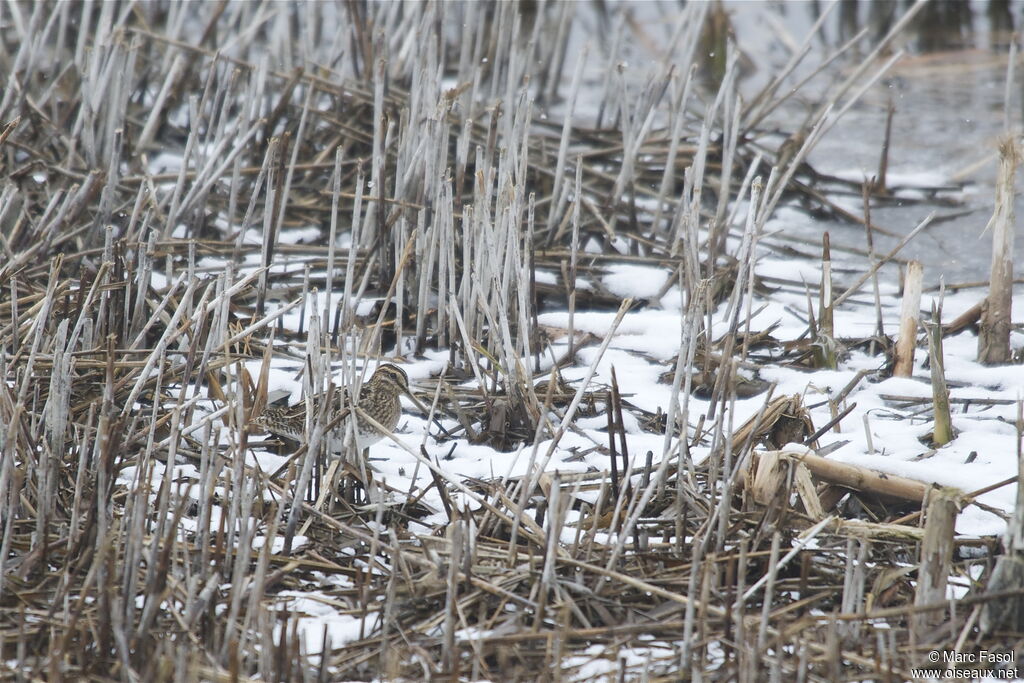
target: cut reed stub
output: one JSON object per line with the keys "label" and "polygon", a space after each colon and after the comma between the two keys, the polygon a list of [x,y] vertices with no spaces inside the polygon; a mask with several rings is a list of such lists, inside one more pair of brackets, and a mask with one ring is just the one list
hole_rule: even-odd
{"label": "cut reed stub", "polygon": [[[925,534],[921,549],[921,558],[914,604],[918,606],[934,604],[946,599],[947,584],[952,562],[955,521],[960,508],[961,492],[955,489],[936,488],[931,490],[925,520]],[[920,611],[914,615],[912,628],[917,632],[920,642],[928,642],[924,630],[944,622],[947,618],[943,610]]]}
{"label": "cut reed stub", "polygon": [[933,310],[933,321],[925,324],[929,343],[929,353],[933,399],[934,419],[935,424],[932,434],[931,445],[936,448],[943,446],[952,441],[955,436],[950,410],[949,392],[945,378],[945,371],[943,353],[941,314],[939,310]]}
{"label": "cut reed stub", "polygon": [[905,278],[900,320],[900,331],[895,347],[895,355],[893,369],[893,375],[899,377],[910,377],[913,371],[914,355],[917,340],[916,338],[919,322],[923,275],[923,267],[921,263],[916,261],[912,261],[907,265]]}
{"label": "cut reed stub", "polygon": [[991,228],[993,237],[989,292],[982,306],[978,343],[978,362],[989,364],[1008,363],[1012,357],[1010,341],[1013,276],[1014,233],[1015,229],[1014,189],[1016,170],[1020,157],[1019,147],[1012,137],[1006,136],[1000,144],[1000,161],[996,189],[995,209],[986,229]]}

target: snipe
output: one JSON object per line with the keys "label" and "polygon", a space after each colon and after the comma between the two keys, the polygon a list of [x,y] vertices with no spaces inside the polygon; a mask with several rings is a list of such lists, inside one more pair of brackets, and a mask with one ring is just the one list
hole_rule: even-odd
{"label": "snipe", "polygon": [[[347,429],[348,420],[353,412],[357,413],[358,445],[365,448],[383,438],[385,434],[369,423],[360,413],[368,415],[390,433],[397,425],[402,413],[399,397],[403,394],[410,395],[407,374],[400,368],[391,364],[384,364],[379,367],[368,381],[361,386],[359,393],[358,411],[351,404],[345,391],[341,389],[335,389],[333,404],[324,417],[329,424],[342,418],[336,428],[342,437]],[[286,408],[267,406],[262,414],[252,420],[252,424],[273,434],[298,441],[304,441],[306,437],[306,414],[311,409],[316,416],[321,414],[322,402],[327,396],[319,393],[310,400],[305,399],[294,406]]]}

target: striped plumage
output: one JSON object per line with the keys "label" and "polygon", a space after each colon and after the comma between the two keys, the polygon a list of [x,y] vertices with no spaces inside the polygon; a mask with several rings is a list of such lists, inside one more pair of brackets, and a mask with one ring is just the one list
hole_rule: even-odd
{"label": "striped plumage", "polygon": [[[359,410],[369,415],[390,433],[396,427],[402,412],[399,395],[409,393],[407,374],[400,368],[391,364],[383,364],[360,388],[358,406]],[[252,420],[252,424],[276,435],[299,441],[306,441],[306,414],[311,405],[314,416],[320,415],[322,402],[327,396],[319,393],[310,400],[304,400],[292,407],[282,408],[267,406],[261,415]],[[348,415],[353,411],[345,391],[337,387],[334,391],[334,404],[324,417],[328,425],[341,415],[346,415],[336,427],[341,437],[347,429]],[[357,415],[359,445],[364,448],[380,440],[385,435],[371,425],[361,416]]]}

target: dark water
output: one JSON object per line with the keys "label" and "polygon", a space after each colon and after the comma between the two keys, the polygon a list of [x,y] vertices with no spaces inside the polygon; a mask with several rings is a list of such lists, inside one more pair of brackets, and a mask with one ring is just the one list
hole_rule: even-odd
{"label": "dark water", "polygon": [[[933,210],[940,216],[964,214],[929,228],[906,247],[900,255],[924,262],[927,280],[935,284],[941,275],[947,283],[987,280],[991,256],[991,235],[982,233],[992,213],[998,144],[1007,124],[1020,139],[1024,67],[1018,52],[1008,111],[1004,103],[1011,32],[1024,24],[1024,2],[930,2],[893,44],[890,54],[903,49],[904,56],[827,135],[812,152],[808,160],[819,171],[855,179],[877,177],[889,106],[894,107],[888,163],[888,181],[898,199],[876,203],[872,210],[872,221],[898,234],[905,234]],[[755,91],[790,54],[783,47],[786,33],[799,44],[828,4],[817,2],[795,3],[726,2],[738,46],[749,53],[751,66],[744,86]],[[774,121],[782,128],[798,125],[818,103],[817,96],[849,71],[849,64],[876,44],[911,3],[842,1],[830,14],[806,61],[809,67],[864,27],[872,37],[851,53],[851,59],[825,77],[810,82],[808,91],[779,112]],[[830,230],[834,241],[861,247],[866,246],[863,227],[824,219],[817,228]],[[931,200],[927,192],[897,189],[901,185],[950,188]],[[844,207],[861,213],[859,197],[839,198]],[[1018,262],[1024,262],[1024,238],[1018,238],[1015,247]],[[895,244],[895,239],[880,238],[882,250]],[[1024,216],[1024,201],[1017,200],[1017,216]]]}
{"label": "dark water", "polygon": [[[887,184],[895,197],[873,201],[872,222],[898,236],[907,234],[932,211],[946,218],[916,237],[899,255],[924,262],[926,281],[936,285],[940,277],[950,284],[987,280],[991,257],[991,235],[983,232],[993,208],[998,143],[1008,123],[1019,139],[1021,129],[1024,67],[1018,52],[1009,109],[1004,105],[1008,58],[1013,31],[1024,27],[1024,1],[990,0],[929,2],[887,48],[878,64],[900,51],[904,55],[821,140],[808,159],[817,171],[858,181],[878,176],[889,107],[893,108]],[[807,82],[760,127],[788,132],[799,128],[833,88],[880,42],[913,3],[857,0],[789,2],[729,0],[709,6],[724,12],[717,20],[742,52],[740,90],[748,102],[780,71],[823,13],[827,13],[822,30],[811,40],[810,51],[787,82],[795,85],[862,29],[868,33],[828,69]],[[632,35],[623,52],[632,67],[655,63],[671,53],[671,30],[683,9],[681,3],[640,2],[605,5],[613,12],[629,12]],[[794,227],[805,239],[818,241],[827,229],[834,243],[866,249],[864,227],[843,220],[817,217],[811,226]],[[861,199],[855,192],[839,190],[829,194],[846,209],[862,216]],[[898,237],[877,237],[876,248],[885,252],[897,243]],[[1024,236],[1015,242],[1017,261],[1024,264]],[[716,58],[707,58],[701,71],[707,82]],[[1024,201],[1017,201],[1017,216],[1024,216]],[[769,151],[783,140],[764,142]]]}

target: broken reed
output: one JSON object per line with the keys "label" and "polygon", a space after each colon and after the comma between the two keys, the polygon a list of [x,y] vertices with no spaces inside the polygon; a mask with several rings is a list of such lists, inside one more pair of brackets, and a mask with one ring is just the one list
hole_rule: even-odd
{"label": "broken reed", "polygon": [[903,280],[903,292],[900,317],[899,336],[895,345],[893,369],[893,375],[900,377],[910,377],[913,371],[914,363],[914,355],[917,344],[917,332],[919,324],[920,306],[923,278],[923,267],[921,263],[916,261],[911,261],[906,267]]}
{"label": "broken reed", "polygon": [[832,266],[829,233],[825,232],[823,236],[822,247],[822,269],[819,308],[819,329],[815,344],[816,366],[835,370],[837,366],[837,357],[832,299]]}
{"label": "broken reed", "polygon": [[1012,290],[1013,284],[1013,251],[1015,227],[1014,212],[1014,187],[1017,166],[1020,160],[1019,145],[1008,135],[999,144],[999,167],[996,184],[995,208],[987,228],[992,230],[992,255],[989,291],[982,308],[978,341],[978,361],[989,364],[1010,362],[1011,357],[1009,335],[1011,324]]}
{"label": "broken reed", "polygon": [[945,378],[945,364],[943,350],[941,315],[942,292],[937,307],[933,304],[932,313],[932,319],[925,327],[928,343],[935,426],[933,431],[932,442],[935,447],[940,447],[951,441],[954,435],[950,411],[949,392]]}
{"label": "broken reed", "polygon": [[[0,272],[10,300],[0,305],[0,364],[12,382],[0,385],[2,642],[28,673],[157,678],[176,668],[184,678],[362,676],[383,668],[395,677],[529,675],[593,644],[652,647],[652,661],[670,670],[707,667],[725,642],[727,670],[752,679],[762,672],[824,675],[849,662],[867,674],[897,670],[925,636],[904,629],[910,606],[870,612],[873,580],[905,559],[903,549],[852,544],[799,515],[784,488],[767,514],[750,506],[739,486],[757,441],[739,437],[733,423],[736,372],[748,350],[757,246],[763,226],[813,143],[833,121],[825,116],[874,64],[867,58],[771,167],[748,144],[758,122],[783,100],[778,79],[746,109],[736,94],[738,54],[727,50],[723,77],[704,116],[693,115],[694,63],[703,3],[688,4],[673,27],[675,58],[635,91],[608,61],[597,129],[574,109],[584,62],[565,59],[577,6],[457,5],[308,5],[264,18],[258,6],[241,3],[198,9],[182,4],[134,7],[12,6],[5,45],[25,72],[33,107],[64,123],[70,134],[40,145],[37,128],[18,123],[0,149],[10,167],[46,172],[39,185],[4,183],[1,220],[11,257]],[[447,521],[427,530],[408,519],[423,490],[397,493],[359,471],[345,476],[366,485],[365,504],[334,496],[328,483],[307,503],[323,424],[288,469],[272,475],[246,463],[246,421],[266,395],[268,363],[253,382],[244,361],[274,356],[295,359],[306,393],[324,388],[337,369],[354,386],[358,361],[433,347],[448,350],[451,369],[478,384],[456,408],[464,428],[518,448],[528,474],[470,483],[406,445],[441,493]],[[608,435],[624,459],[619,486],[547,472],[561,440],[595,396],[591,381],[632,301],[594,295],[618,314],[599,344],[570,330],[569,339],[537,343],[537,270],[559,276],[567,259],[572,270],[555,289],[583,304],[580,274],[597,279],[608,260],[666,264],[684,295],[679,350],[662,454],[627,452],[621,395],[604,401],[617,414]],[[295,618],[273,594],[319,581],[318,572],[350,580],[330,597],[362,620],[358,639],[311,664]],[[716,374],[711,411],[691,430],[689,401],[696,358]],[[598,345],[570,399],[556,398],[558,371],[585,345]],[[865,645],[813,610],[860,626],[884,618],[895,636]],[[555,103],[570,64],[569,104],[559,127],[536,116],[536,96]],[[178,138],[184,163],[166,176],[151,174],[149,144],[172,148]],[[328,244],[294,245],[286,237],[293,227],[329,224]],[[488,435],[483,417],[503,404],[514,414],[515,432]],[[62,88],[40,89],[47,67],[62,57],[70,62]],[[4,87],[0,121],[28,102],[13,81]],[[709,339],[711,310],[727,300],[727,335]],[[540,358],[552,367],[548,395],[533,389]],[[712,445],[708,466],[696,467],[688,450],[697,441]],[[352,29],[347,41],[328,31],[337,11]],[[167,466],[180,457],[199,463],[196,477]],[[769,427],[770,393],[749,434]],[[502,623],[512,626],[469,641],[470,629]],[[356,306],[371,297],[380,307],[359,321]],[[301,307],[299,329],[285,328],[282,317]],[[222,25],[239,29],[227,46],[216,39]],[[195,46],[187,31],[197,20],[203,29]],[[708,186],[719,187],[713,211],[707,208]],[[613,16],[620,45],[628,23]],[[729,235],[740,238],[739,252],[727,253]],[[62,38],[78,31],[73,53]]]}

